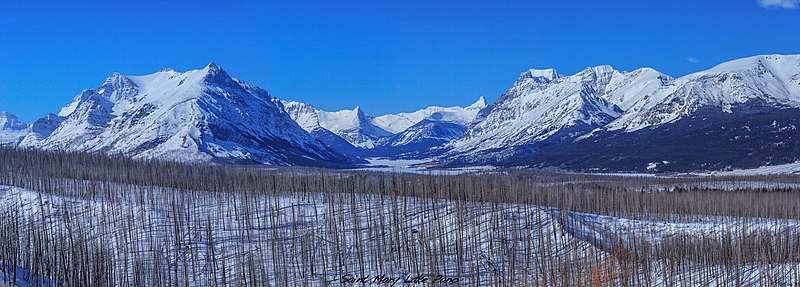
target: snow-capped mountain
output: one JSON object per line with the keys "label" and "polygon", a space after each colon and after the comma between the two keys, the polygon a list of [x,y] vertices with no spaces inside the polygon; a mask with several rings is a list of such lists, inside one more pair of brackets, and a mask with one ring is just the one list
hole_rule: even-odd
{"label": "snow-capped mountain", "polygon": [[392,133],[400,133],[423,121],[444,122],[465,126],[471,123],[475,118],[478,112],[487,106],[487,104],[484,97],[480,97],[476,102],[466,107],[461,107],[457,106],[451,107],[443,107],[433,106],[410,113],[389,114],[376,117],[373,121],[374,124]]}
{"label": "snow-capped mountain", "polygon": [[484,97],[480,97],[477,101],[466,107],[441,107],[433,106],[410,113],[391,114],[375,117],[375,124],[389,130],[402,130],[380,142],[380,146],[373,151],[373,155],[385,157],[414,159],[425,158],[438,155],[446,150],[440,148],[449,142],[462,136],[467,127],[475,121],[478,116],[479,112],[487,108],[487,104]]}
{"label": "snow-capped mountain", "polygon": [[758,99],[777,105],[800,107],[800,55],[767,55],[744,58],[724,63],[709,70],[691,74],[674,80],[667,86],[651,92],[641,93],[641,99],[628,104],[625,114],[607,126],[609,130],[623,129],[627,131],[632,131],[673,121],[690,114],[702,106],[716,106],[729,113],[733,105],[745,103],[751,100]]}
{"label": "snow-capped mountain", "polygon": [[572,169],[656,171],[743,168],[794,162],[800,158],[800,141],[796,129],[800,122],[800,55],[768,55],[745,58],[721,64],[711,69],[674,79],[648,68],[622,73],[605,66],[589,68],[573,76],[563,76],[551,70],[533,70],[522,74],[515,85],[499,99],[480,122],[465,132],[465,136],[447,145],[450,150],[442,160],[445,164],[458,165],[479,163],[522,166],[551,166]]}
{"label": "snow-capped mountain", "polygon": [[318,109],[309,104],[293,101],[281,101],[286,111],[300,126],[320,140],[339,152],[350,155],[364,157],[374,156],[389,157],[415,157],[426,156],[431,148],[438,147],[460,136],[466,128],[475,118],[479,111],[487,106],[485,100],[482,96],[478,101],[467,107],[430,107],[409,113],[390,114],[374,117],[365,113],[358,107],[352,110],[345,110],[330,112]]}
{"label": "snow-capped mountain", "polygon": [[37,141],[40,141],[48,137],[58,128],[60,124],[64,121],[65,117],[50,113],[50,114],[38,119],[29,127],[29,133],[24,140],[27,142],[33,143]]}
{"label": "snow-capped mountain", "polygon": [[0,146],[17,144],[26,135],[27,131],[28,125],[18,119],[15,115],[5,112],[0,112]]}
{"label": "snow-capped mountain", "polygon": [[673,78],[646,67],[625,73],[608,66],[589,67],[573,75],[562,75],[554,69],[528,70],[491,106],[482,98],[468,107],[430,107],[413,112],[373,117],[359,108],[330,112],[299,102],[277,100],[262,89],[231,77],[213,63],[202,69],[182,73],[167,69],[145,76],[112,75],[97,88],[83,91],[57,114],[50,114],[27,126],[9,113],[0,113],[0,144],[52,150],[80,151],[194,162],[237,162],[285,165],[350,166],[370,157],[414,159],[435,157],[441,166],[485,165],[551,167],[582,170],[624,171],[680,171],[748,168],[797,162],[800,158],[800,55],[764,55],[734,60],[704,71]]}
{"label": "snow-capped mountain", "polygon": [[27,124],[19,120],[15,115],[5,112],[0,112],[0,130],[19,130],[27,128]]}
{"label": "snow-capped mountain", "polygon": [[308,132],[313,132],[321,128],[331,132],[342,138],[355,147],[366,149],[370,149],[375,147],[377,141],[381,138],[391,136],[391,133],[373,124],[373,117],[363,112],[359,106],[351,110],[343,110],[332,112],[325,111],[317,109],[308,104],[292,101],[282,101],[285,109],[289,116]]}
{"label": "snow-capped mountain", "polygon": [[445,151],[441,147],[447,143],[462,136],[468,126],[462,124],[444,121],[426,120],[417,123],[403,131],[390,137],[383,139],[381,146],[373,150],[371,155],[375,156],[402,159],[420,159],[427,158],[438,155]]}
{"label": "snow-capped mountain", "polygon": [[333,151],[316,140],[299,126],[284,112],[283,107],[264,90],[231,77],[217,65],[212,63],[204,68],[181,73],[168,69],[144,76],[128,76],[115,73],[105,80],[100,87],[83,91],[56,115],[49,115],[32,124],[30,133],[23,141],[20,146],[52,150],[82,151],[124,155],[136,158],[153,158],[195,162],[245,162],[284,165],[342,166],[358,162]]}
{"label": "snow-capped mountain", "polygon": [[573,138],[605,125],[620,116],[624,112],[621,107],[636,101],[638,96],[644,92],[660,88],[668,77],[651,69],[641,69],[628,73],[615,70],[609,66],[599,66],[588,68],[572,76],[564,76],[551,69],[526,71],[519,76],[515,84],[496,101],[491,109],[481,121],[471,126],[464,136],[447,145],[452,155],[467,154],[474,158],[495,157],[499,159],[510,155],[506,150],[525,145],[540,144],[552,144]]}

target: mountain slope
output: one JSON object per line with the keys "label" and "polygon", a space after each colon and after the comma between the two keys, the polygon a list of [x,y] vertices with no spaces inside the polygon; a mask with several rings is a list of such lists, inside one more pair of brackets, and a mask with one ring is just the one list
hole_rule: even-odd
{"label": "mountain slope", "polygon": [[51,115],[39,121],[38,129],[23,141],[22,146],[52,150],[67,150],[126,155],[136,158],[153,158],[193,162],[233,162],[290,165],[342,166],[356,162],[335,152],[317,141],[295,123],[266,91],[231,77],[219,67],[212,63],[203,69],[180,73],[169,69],[145,76],[127,76],[116,73],[106,79],[100,87],[82,92],[57,115]]}
{"label": "mountain slope", "polygon": [[484,97],[480,97],[476,102],[466,107],[440,107],[432,106],[415,112],[384,115],[375,118],[376,125],[383,127],[389,130],[401,130],[394,135],[384,139],[380,142],[380,146],[372,151],[371,155],[376,156],[393,158],[416,159],[427,158],[438,155],[445,151],[442,146],[462,136],[468,126],[475,121],[480,111],[486,109],[487,105]]}
{"label": "mountain slope", "polygon": [[28,125],[18,119],[15,115],[5,112],[0,112],[0,146],[10,145],[14,145],[21,141],[23,137],[27,134]]}
{"label": "mountain slope", "polygon": [[412,159],[436,157],[443,166],[481,165],[555,167],[566,169],[616,171],[677,171],[758,167],[764,165],[790,163],[800,159],[800,140],[797,135],[800,116],[800,55],[763,55],[726,62],[708,70],[674,79],[647,67],[624,73],[607,66],[590,67],[573,75],[561,75],[555,69],[531,70],[521,73],[516,82],[491,106],[482,98],[468,107],[431,107],[412,112],[373,117],[359,108],[330,112],[317,109],[309,104],[275,99],[262,89],[232,77],[213,63],[203,69],[180,73],[169,69],[145,76],[112,75],[97,88],[83,91],[57,114],[50,114],[28,125],[8,113],[0,113],[0,144],[52,150],[80,151],[194,162],[264,163],[278,165],[351,166],[367,156]]}
{"label": "mountain slope", "polygon": [[518,156],[501,164],[510,166],[555,167],[572,170],[614,172],[619,171],[650,172],[675,172],[744,169],[791,163],[800,160],[800,116],[800,108],[776,106],[761,100],[755,100],[740,104],[733,104],[729,113],[714,106],[705,106],[670,123],[652,126],[630,131],[619,130],[598,132],[592,136],[567,144],[542,147],[533,152]]}
{"label": "mountain slope", "polygon": [[643,93],[642,99],[629,105],[625,114],[607,126],[609,130],[623,129],[629,131],[666,123],[690,114],[703,106],[715,106],[727,112],[731,112],[731,106],[755,99],[763,100],[769,103],[788,106],[800,106],[800,55],[766,55],[739,59],[721,64],[709,70],[692,74],[676,79],[663,88],[650,93]]}
{"label": "mountain slope", "polygon": [[317,109],[309,104],[292,101],[281,101],[286,111],[301,127],[338,152],[352,156],[365,157],[417,158],[430,156],[429,150],[442,145],[460,136],[466,128],[475,118],[479,111],[487,107],[485,100],[482,96],[478,101],[467,107],[430,107],[409,113],[392,114],[375,117],[366,114],[359,108],[334,112],[329,112]]}
{"label": "mountain slope", "polygon": [[[467,131],[466,136],[448,145],[453,150],[441,160],[445,165],[488,164],[517,166],[557,167],[567,169],[617,171],[678,171],[758,167],[762,165],[790,163],[800,159],[800,142],[796,130],[800,113],[800,55],[765,55],[730,61],[708,70],[673,79],[650,69],[641,69],[628,73],[614,71],[604,66],[591,68],[570,77],[564,77],[554,73],[523,73],[517,83],[490,110],[484,121]],[[618,112],[588,118],[601,120],[587,122],[583,119],[598,109],[586,104],[576,105],[570,101],[576,91],[597,96],[616,108]],[[566,89],[562,86],[570,82],[583,82],[582,89]],[[531,111],[542,110],[549,116],[541,117]],[[546,105],[551,98],[556,104]],[[565,110],[570,112],[553,113]]]}
{"label": "mountain slope", "polygon": [[474,124],[466,131],[464,136],[448,144],[450,158],[456,158],[460,161],[478,163],[483,162],[502,161],[514,155],[516,147],[522,146],[555,144],[573,139],[594,129],[605,125],[621,115],[623,111],[619,106],[635,100],[642,90],[657,89],[667,77],[649,69],[625,73],[617,71],[609,66],[589,67],[573,76],[562,76],[553,69],[527,71],[521,74],[515,84],[498,99],[481,121]]}
{"label": "mountain slope", "polygon": [[389,114],[375,117],[373,123],[387,131],[397,134],[407,130],[409,128],[423,121],[436,121],[457,124],[465,126],[471,123],[475,118],[478,112],[487,106],[487,104],[484,97],[480,97],[476,102],[466,107],[461,107],[457,106],[451,107],[441,107],[433,106],[410,113]]}
{"label": "mountain slope", "polygon": [[440,147],[449,142],[462,136],[467,127],[463,124],[444,121],[428,120],[427,119],[419,122],[399,133],[387,138],[382,141],[380,146],[370,151],[370,155],[377,157],[382,157],[402,159],[421,159],[439,155],[444,151]]}
{"label": "mountain slope", "polygon": [[336,151],[351,157],[360,157],[362,154],[362,149],[355,146],[337,134],[322,127],[319,120],[319,110],[315,109],[312,105],[298,102],[281,100],[281,104],[290,117],[292,119],[319,141]]}
{"label": "mountain slope", "polygon": [[380,138],[391,136],[393,134],[373,124],[373,117],[363,112],[360,107],[350,110],[342,110],[334,112],[325,111],[314,108],[312,105],[293,101],[281,101],[290,117],[298,123],[305,130],[312,133],[324,129],[332,133],[337,135],[348,142],[352,146],[363,149],[367,149],[374,148]]}

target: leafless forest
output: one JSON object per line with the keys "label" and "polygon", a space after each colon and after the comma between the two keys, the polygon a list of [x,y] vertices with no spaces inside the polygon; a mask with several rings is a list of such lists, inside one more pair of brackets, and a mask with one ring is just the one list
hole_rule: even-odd
{"label": "leafless forest", "polygon": [[79,286],[313,286],[370,285],[380,286],[421,284],[439,286],[744,286],[800,286],[800,177],[790,175],[739,177],[677,176],[648,177],[577,174],[524,170],[510,170],[454,175],[228,166],[200,166],[89,155],[0,148],[0,284]]}

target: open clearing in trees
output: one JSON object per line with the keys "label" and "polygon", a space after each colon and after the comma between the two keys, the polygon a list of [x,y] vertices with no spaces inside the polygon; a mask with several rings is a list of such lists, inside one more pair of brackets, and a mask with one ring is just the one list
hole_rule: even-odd
{"label": "open clearing in trees", "polygon": [[404,281],[445,286],[559,286],[796,285],[800,280],[800,179],[796,176],[741,176],[643,177],[557,173],[519,170],[453,175],[435,175],[305,169],[266,169],[254,167],[197,166],[86,155],[2,149],[0,153],[0,280],[1,284],[84,286],[336,286],[366,283],[377,286],[402,285]]}

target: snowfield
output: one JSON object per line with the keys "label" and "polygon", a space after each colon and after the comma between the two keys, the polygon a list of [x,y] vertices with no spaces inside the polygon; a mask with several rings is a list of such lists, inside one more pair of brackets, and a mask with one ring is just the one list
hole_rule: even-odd
{"label": "snowfield", "polygon": [[[735,282],[739,285],[781,285],[796,282],[800,267],[795,263],[758,264],[745,262],[735,267],[700,262],[676,263],[654,258],[634,270],[617,260],[623,250],[633,252],[643,241],[654,248],[681,236],[724,241],[728,234],[767,232],[771,234],[797,237],[800,222],[793,220],[676,215],[669,220],[640,218],[633,219],[567,211],[530,205],[468,202],[430,198],[359,194],[321,194],[293,192],[272,196],[254,196],[247,193],[212,193],[106,183],[86,183],[75,191],[47,194],[10,186],[0,186],[0,206],[3,222],[16,221],[23,240],[32,229],[49,230],[51,239],[86,238],[73,244],[96,249],[107,256],[117,285],[138,286],[178,285],[205,286],[223,284],[285,286],[350,286],[352,278],[397,280],[397,286],[414,278],[451,280],[441,286],[491,286],[499,284],[545,286],[597,282],[612,282],[646,286],[707,286]],[[34,286],[21,275],[42,271],[16,268],[16,279],[8,269],[4,269],[5,280],[20,286]],[[81,188],[101,188],[108,191],[87,198]],[[75,247],[48,245],[46,252]],[[389,286],[393,284],[368,281],[368,286]],[[9,235],[7,231],[0,234],[5,243]],[[568,279],[565,274],[586,279]],[[711,279],[710,273],[722,275]]]}
{"label": "snowfield", "polygon": [[[237,209],[242,203],[238,196],[193,195],[194,200],[167,194],[165,202],[138,202],[135,197],[119,195],[120,204],[111,204],[103,199],[87,201],[39,194],[28,190],[4,186],[0,188],[0,203],[4,210],[13,210],[26,223],[24,228],[41,228],[41,224],[54,225],[56,229],[83,228],[92,234],[90,245],[101,244],[108,250],[114,250],[113,257],[122,274],[170,272],[159,268],[173,264],[183,278],[179,283],[194,286],[206,286],[218,282],[249,282],[242,277],[241,262],[253,262],[266,268],[266,278],[271,285],[338,285],[345,274],[356,276],[386,274],[393,277],[430,273],[457,278],[463,283],[490,285],[497,277],[509,275],[524,253],[517,245],[524,242],[528,248],[533,248],[537,257],[555,255],[554,251],[532,240],[533,233],[561,234],[551,239],[588,256],[596,252],[588,243],[577,241],[569,235],[556,232],[560,226],[541,209],[533,207],[496,207],[473,205],[457,210],[448,202],[435,203],[421,198],[380,198],[376,196],[361,196],[335,195],[328,197],[294,194],[284,196],[258,198],[247,208]],[[377,231],[369,226],[384,225],[390,216],[398,216],[400,225]],[[183,222],[175,219],[192,213],[200,222]],[[176,210],[174,205],[183,200],[191,200],[186,210]],[[392,214],[391,209],[399,204],[408,207],[402,214]],[[432,261],[422,260],[435,250],[440,257]],[[459,243],[467,239],[467,234],[471,235],[469,246]],[[396,257],[397,252],[389,251],[398,247],[402,256]],[[490,228],[490,223],[499,223],[498,229]],[[107,221],[101,220],[103,214],[111,216]],[[169,244],[164,244],[158,239],[168,239]],[[217,260],[208,261],[213,253]]]}
{"label": "snowfield", "polygon": [[751,169],[743,169],[728,171],[711,172],[706,174],[717,175],[737,175],[741,176],[752,175],[759,175],[782,174],[800,174],[800,162],[793,163],[779,165],[763,166],[757,168]]}

